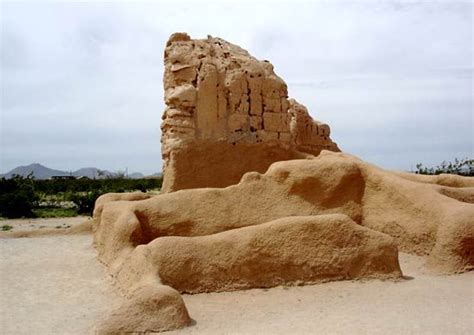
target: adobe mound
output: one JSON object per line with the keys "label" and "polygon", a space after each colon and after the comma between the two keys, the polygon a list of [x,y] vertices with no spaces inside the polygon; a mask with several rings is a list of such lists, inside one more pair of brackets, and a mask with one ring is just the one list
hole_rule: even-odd
{"label": "adobe mound", "polygon": [[190,324],[191,320],[183,301],[178,292],[167,286],[149,285],[145,285],[133,293],[133,297],[119,308],[114,311],[96,327],[95,333],[101,335],[114,335],[119,334],[142,333],[159,332],[171,330],[184,327]]}
{"label": "adobe mound", "polygon": [[188,35],[180,33],[171,36],[166,46],[164,83],[166,108],[163,117],[161,142],[164,165],[163,194],[153,197],[141,193],[104,195],[97,200],[94,215],[94,241],[100,260],[106,264],[123,291],[136,298],[112,315],[101,327],[106,332],[141,331],[160,331],[184,326],[190,322],[185,307],[176,290],[194,293],[356,278],[396,278],[401,276],[396,246],[406,252],[429,255],[428,265],[437,272],[450,273],[471,270],[474,266],[474,179],[444,175],[433,177],[386,171],[347,154],[337,153],[338,147],[330,138],[329,126],[313,120],[304,106],[287,97],[287,87],[268,61],[258,61],[244,50],[221,39],[192,40]]}
{"label": "adobe mound", "polygon": [[[223,189],[191,189],[160,195],[147,200],[128,202],[113,202],[105,204],[96,234],[96,240],[99,256],[104,262],[113,266],[123,261],[123,255],[131,252],[137,245],[146,244],[159,237],[168,236],[203,236],[247,226],[257,225],[281,218],[292,216],[307,216],[338,213],[345,214],[358,224],[394,237],[402,251],[430,255],[430,267],[443,272],[459,272],[473,269],[472,245],[469,241],[473,231],[474,205],[446,196],[446,190],[452,190],[457,188],[432,184],[425,177],[421,183],[375,167],[347,154],[324,151],[317,158],[286,161],[274,163],[264,175],[254,172],[245,174],[240,183]],[[467,192],[472,181],[468,178],[464,178],[465,183]]]}
{"label": "adobe mound", "polygon": [[141,281],[157,276],[156,280],[181,292],[196,293],[306,283],[357,278],[396,278],[401,276],[397,248],[393,239],[386,235],[358,225],[343,214],[332,214],[319,216],[287,217],[254,226],[245,227],[211,235],[195,237],[183,237],[173,236],[157,238],[148,244],[137,247],[115,276],[122,286],[132,287]]}

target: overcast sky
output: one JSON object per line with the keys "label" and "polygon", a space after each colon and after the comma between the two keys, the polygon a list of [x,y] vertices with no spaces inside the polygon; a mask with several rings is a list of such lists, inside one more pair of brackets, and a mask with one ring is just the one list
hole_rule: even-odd
{"label": "overcast sky", "polygon": [[313,117],[331,125],[333,138],[343,150],[384,167],[408,170],[417,163],[436,164],[444,160],[474,156],[473,83],[473,5],[471,1],[390,2],[372,1],[340,2],[282,2],[272,1],[255,4],[241,0],[234,2],[150,2],[1,2],[1,148],[0,173],[18,166],[38,162],[55,169],[70,170],[90,166],[111,170],[127,170],[148,173],[161,171],[160,130],[161,115],[164,109],[162,80],[163,70],[163,49],[168,36],[173,32],[186,31],[194,38],[205,38],[208,34],[221,37],[246,49],[257,58],[270,60],[289,87],[289,94],[308,107]]}

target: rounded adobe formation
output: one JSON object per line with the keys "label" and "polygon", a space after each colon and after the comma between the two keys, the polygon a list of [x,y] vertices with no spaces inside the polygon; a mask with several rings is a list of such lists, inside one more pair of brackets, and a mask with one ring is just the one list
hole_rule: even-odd
{"label": "rounded adobe formation", "polygon": [[[116,278],[126,286],[153,275],[157,276],[161,283],[171,286],[180,292],[193,293],[224,291],[260,287],[266,287],[358,278],[396,278],[401,277],[396,244],[389,236],[358,225],[345,215],[339,214],[314,216],[296,216],[282,218],[265,223],[198,237],[171,236],[158,238],[134,251],[129,260],[123,267]],[[148,269],[147,273],[136,276],[137,268]]]}
{"label": "rounded adobe formation", "polygon": [[422,178],[422,182],[408,179],[398,174],[383,170],[346,154],[323,151],[317,158],[285,161],[274,163],[264,175],[254,172],[244,175],[240,183],[223,189],[193,189],[164,194],[142,201],[110,203],[105,205],[95,237],[101,259],[108,264],[121,264],[124,254],[133,251],[139,244],[147,244],[157,238],[165,236],[204,236],[242,227],[258,225],[284,217],[317,215],[338,213],[345,214],[358,224],[394,237],[400,249],[407,252],[429,255],[431,267],[443,272],[446,268],[456,272],[469,270],[474,266],[472,255],[473,246],[469,239],[473,232],[474,205],[449,196],[457,191],[473,195],[470,178],[457,179],[457,185],[462,185],[464,179],[466,187],[457,188],[429,183],[430,179]]}
{"label": "rounded adobe formation", "polygon": [[97,325],[94,333],[100,335],[109,335],[139,333],[150,333],[167,331],[188,326],[191,322],[188,312],[180,294],[169,286],[145,284],[134,292],[129,300],[113,311],[103,320]]}

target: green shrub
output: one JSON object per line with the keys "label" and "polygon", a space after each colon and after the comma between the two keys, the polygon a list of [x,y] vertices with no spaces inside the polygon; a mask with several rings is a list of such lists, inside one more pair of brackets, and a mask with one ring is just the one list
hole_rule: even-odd
{"label": "green shrub", "polygon": [[10,225],[2,225],[1,230],[4,231],[10,231],[13,227]]}
{"label": "green shrub", "polygon": [[98,197],[102,194],[107,192],[94,191],[93,192],[79,193],[77,193],[73,194],[70,200],[76,204],[77,208],[77,213],[80,214],[86,214],[92,216],[93,211],[95,202]]}
{"label": "green shrub", "polygon": [[100,190],[104,193],[113,192],[125,192],[139,190],[146,192],[147,190],[160,189],[162,185],[162,179],[160,178],[139,179],[117,178],[110,178],[106,179],[64,179],[42,180],[35,180],[34,182],[36,191],[46,195],[62,195],[65,200],[70,200],[69,197],[71,194],[75,194],[79,192],[92,192]]}
{"label": "green shrub", "polygon": [[[64,179],[36,180],[30,175],[27,177],[15,176],[10,179],[0,178],[0,217],[14,218],[23,217],[63,217],[81,214],[92,215],[95,201],[100,195],[111,192],[126,192],[140,190],[144,192],[151,190],[160,190],[162,183],[162,178],[138,179],[118,178],[96,179]],[[71,208],[64,202],[73,202],[76,208]]]}
{"label": "green shrub", "polygon": [[448,162],[444,161],[439,165],[435,167],[426,167],[421,163],[417,164],[415,173],[419,174],[430,175],[438,175],[442,173],[451,174],[461,175],[466,176],[474,176],[474,159],[467,158],[459,160],[455,158],[454,162]]}
{"label": "green shrub", "polygon": [[0,179],[0,216],[11,218],[30,217],[34,217],[32,210],[38,200],[38,197],[35,193],[34,184],[34,178],[30,175],[26,177],[15,175],[14,177],[9,179],[3,178]]}

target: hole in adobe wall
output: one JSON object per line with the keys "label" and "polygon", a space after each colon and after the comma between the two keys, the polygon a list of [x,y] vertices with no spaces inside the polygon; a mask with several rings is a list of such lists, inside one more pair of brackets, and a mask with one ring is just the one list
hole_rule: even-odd
{"label": "hole in adobe wall", "polygon": [[461,241],[459,249],[460,249],[459,252],[467,262],[470,265],[474,265],[474,239],[469,237],[466,237]]}
{"label": "hole in adobe wall", "polygon": [[147,216],[140,212],[135,212],[136,217],[139,222],[139,227],[131,234],[130,239],[132,243],[135,247],[142,244],[147,244],[153,240],[154,238],[152,233],[150,229],[150,224],[149,219]]}
{"label": "hole in adobe wall", "polygon": [[251,126],[250,129],[251,132],[256,132],[257,130],[257,129]]}

